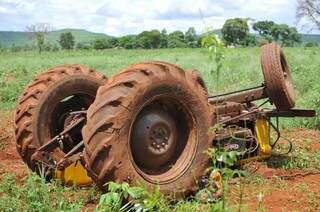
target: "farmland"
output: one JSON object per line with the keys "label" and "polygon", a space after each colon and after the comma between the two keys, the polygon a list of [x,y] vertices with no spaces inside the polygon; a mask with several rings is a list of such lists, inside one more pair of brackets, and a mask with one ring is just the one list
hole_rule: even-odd
{"label": "farmland", "polygon": [[[36,74],[50,67],[61,64],[73,64],[77,63],[85,65],[95,69],[103,73],[108,77],[130,64],[148,60],[161,60],[170,62],[182,67],[186,70],[191,69],[198,69],[202,74],[211,95],[227,92],[259,85],[263,82],[263,78],[260,65],[260,48],[241,48],[237,49],[226,49],[222,70],[219,79],[219,91],[216,90],[217,79],[215,78],[216,74],[211,72],[214,68],[214,64],[210,63],[205,49],[172,49],[150,50],[129,50],[79,51],[75,51],[45,52],[40,55],[36,52],[0,53],[0,108],[14,108],[16,99],[23,88]],[[319,86],[320,74],[318,68],[320,64],[320,50],[317,48],[286,48],[285,52],[290,65],[295,87],[297,91],[297,107],[311,107],[316,109],[320,112]],[[298,122],[299,126],[308,126],[312,127],[319,126],[320,120],[316,118],[308,121]],[[288,124],[297,125],[296,121]]]}
{"label": "farmland", "polygon": [[[204,78],[210,94],[214,95],[239,89],[257,86],[263,82],[263,78],[260,65],[260,48],[238,48],[225,50],[222,70],[219,79],[216,79],[214,64],[208,60],[207,50],[203,49],[169,49],[147,50],[131,50],[117,49],[98,51],[66,51],[37,53],[37,52],[0,53],[0,179],[0,211],[10,207],[14,210],[32,210],[32,207],[38,207],[40,211],[55,210],[68,210],[93,209],[99,201],[101,193],[92,187],[80,189],[76,188],[64,188],[56,182],[48,184],[33,175],[28,174],[27,169],[15,152],[12,127],[12,112],[15,106],[16,99],[26,84],[40,72],[55,65],[79,63],[91,67],[110,77],[129,64],[149,60],[161,60],[171,62],[187,70],[198,69]],[[309,210],[316,210],[320,208],[318,183],[320,175],[308,173],[320,171],[320,118],[318,116],[312,119],[292,119],[281,122],[284,132],[284,136],[294,141],[294,149],[289,155],[282,158],[272,157],[269,161],[252,165],[258,167],[253,174],[245,178],[240,187],[237,179],[231,183],[226,197],[230,207],[236,210],[240,207],[245,210],[281,210],[303,210],[302,205],[307,205]],[[320,114],[320,48],[286,48],[285,53],[290,66],[297,93],[297,108],[313,108]],[[184,211],[193,207],[196,210],[208,210],[213,205],[202,205],[196,201],[183,201],[170,208],[176,211]],[[262,197],[261,201],[256,200],[260,193]],[[288,180],[287,175],[299,177],[293,177]],[[10,205],[12,201],[16,202],[15,206]],[[164,212],[169,208],[163,208]]]}

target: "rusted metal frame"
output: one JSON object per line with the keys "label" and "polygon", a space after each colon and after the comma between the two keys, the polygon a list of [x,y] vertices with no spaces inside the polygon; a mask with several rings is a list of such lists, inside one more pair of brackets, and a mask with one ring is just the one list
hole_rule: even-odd
{"label": "rusted metal frame", "polygon": [[72,149],[58,162],[57,167],[60,170],[62,170],[69,165],[74,162],[80,159],[82,152],[78,152],[84,145],[83,141],[81,141]]}
{"label": "rusted metal frame", "polygon": [[84,123],[86,119],[85,117],[82,117],[80,118],[69,126],[64,130],[52,139],[47,143],[43,145],[39,148],[38,147],[37,152],[43,151],[46,152],[50,152],[54,150],[56,148],[60,146],[61,142],[63,142],[64,135],[70,132],[76,127],[79,125]]}
{"label": "rusted metal frame", "polygon": [[[230,123],[231,122],[239,120],[241,118],[242,118],[253,115],[258,114],[262,116],[264,115],[264,113],[261,109],[257,108],[256,108],[252,110],[247,112],[244,112],[237,116],[224,120],[218,123],[219,124],[223,125],[224,124]],[[221,115],[223,115],[222,113]]]}
{"label": "rusted metal frame", "polygon": [[266,116],[269,117],[314,117],[316,114],[315,110],[297,109],[291,109],[284,111],[280,111],[275,109],[273,110],[265,111]]}
{"label": "rusted metal frame", "polygon": [[212,117],[214,121],[215,122],[219,122],[227,118],[234,117],[238,115],[240,115],[244,108],[242,104],[234,102],[225,102],[225,103],[217,105],[218,106],[213,106],[213,111]]}
{"label": "rusted metal frame", "polygon": [[212,104],[218,104],[222,102],[230,102],[245,103],[249,103],[249,102],[258,100],[263,99],[268,97],[266,90],[266,88],[264,84],[260,85],[262,86],[259,86],[242,90],[232,92],[214,96],[210,96],[208,99],[209,103]]}

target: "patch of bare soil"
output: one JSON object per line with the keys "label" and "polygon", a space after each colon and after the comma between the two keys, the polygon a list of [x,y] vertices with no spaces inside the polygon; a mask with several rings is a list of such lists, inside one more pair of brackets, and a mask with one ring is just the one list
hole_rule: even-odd
{"label": "patch of bare soil", "polygon": [[17,177],[18,181],[19,180],[26,176],[28,172],[28,168],[27,167],[23,162],[17,152],[15,147],[14,138],[13,134],[12,111],[8,110],[1,110],[0,113],[0,176],[5,173],[15,173]]}
{"label": "patch of bare soil", "polygon": [[[256,167],[253,175],[243,180],[242,189],[240,189],[239,183],[231,186],[231,201],[236,208],[241,205],[250,211],[255,211],[260,209],[263,211],[320,211],[320,170],[315,170],[291,169],[287,170],[278,168],[270,167],[264,162],[253,164]],[[316,130],[310,130],[300,128],[302,129],[292,129],[283,131],[283,135],[288,138],[293,142],[293,148],[303,149],[320,155],[320,132]],[[242,201],[240,194],[242,190]]]}
{"label": "patch of bare soil", "polygon": [[[320,174],[315,174],[309,175],[305,173],[305,175],[299,175],[303,172],[299,171],[295,172],[290,170],[290,174],[286,172],[285,175],[298,174],[300,177],[291,178],[290,180],[282,180],[275,171],[271,179],[267,178],[259,184],[253,183],[243,185],[243,199],[241,204],[246,207],[250,211],[255,211],[259,209],[262,209],[266,211],[320,211],[320,188],[319,184],[320,180]],[[234,205],[239,205],[240,201],[239,194],[240,193],[239,188],[232,188],[232,192],[231,196],[234,196]],[[285,174],[281,172],[280,176]],[[269,177],[268,173],[267,177]]]}
{"label": "patch of bare soil", "polygon": [[[267,211],[320,211],[320,173],[306,171],[299,169],[293,169],[287,170],[268,167],[265,163],[259,163],[252,177],[247,177],[251,180],[245,179],[241,190],[239,184],[231,185],[229,198],[234,208],[238,208],[239,202],[244,207],[250,211],[255,211],[260,208]],[[28,172],[28,168],[22,161],[16,150],[14,140],[13,134],[12,111],[8,110],[0,110],[0,177],[5,173],[15,173],[18,181],[25,177]],[[301,129],[291,129],[286,131],[282,134],[294,141],[294,148],[301,148],[315,152],[320,152],[320,131]],[[92,210],[95,206],[94,202],[85,206],[88,210]],[[242,198],[239,192],[242,191]]]}
{"label": "patch of bare soil", "polygon": [[[256,172],[265,179],[265,182],[260,185],[248,185],[249,190],[255,191],[259,191],[257,195],[248,202],[252,209],[261,207],[270,211],[304,211],[306,210],[311,211],[316,209],[320,209],[320,188],[319,184],[320,180],[320,172],[312,172],[295,169],[289,170],[275,169],[263,167]],[[258,202],[259,194],[261,199]]]}

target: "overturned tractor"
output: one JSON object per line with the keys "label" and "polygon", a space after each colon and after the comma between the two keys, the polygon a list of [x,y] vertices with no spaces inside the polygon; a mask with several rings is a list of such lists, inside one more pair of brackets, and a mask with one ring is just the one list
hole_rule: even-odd
{"label": "overturned tractor", "polygon": [[[204,176],[209,165],[209,156],[203,152],[209,148],[222,147],[227,151],[237,151],[242,153],[238,163],[264,159],[271,156],[273,145],[281,135],[277,125],[271,122],[271,117],[314,117],[315,111],[292,109],[295,104],[295,96],[289,67],[281,48],[274,43],[261,47],[261,62],[265,81],[261,86],[216,96],[209,96],[204,82],[197,71],[186,72],[177,66],[164,62],[155,61],[136,64],[130,66],[108,79],[101,74],[91,69],[78,65],[57,66],[41,74],[26,87],[19,99],[15,115],[15,134],[17,150],[30,169],[43,175],[48,179],[59,178],[66,184],[86,185],[94,182],[103,189],[106,182],[110,181],[134,183],[141,182],[150,187],[158,184],[162,192],[175,198],[180,198],[190,194],[197,190],[199,180]],[[254,102],[263,99],[275,105],[276,109],[265,109],[263,105],[257,106]],[[277,134],[276,141],[271,141],[270,129],[274,129]],[[215,128],[214,133],[209,133],[209,128]]]}

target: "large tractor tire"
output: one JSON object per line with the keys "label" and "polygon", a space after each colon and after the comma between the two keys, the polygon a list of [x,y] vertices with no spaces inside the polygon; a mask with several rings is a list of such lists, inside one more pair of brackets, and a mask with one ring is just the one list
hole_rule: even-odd
{"label": "large tractor tire", "polygon": [[266,85],[267,93],[270,99],[275,105],[278,110],[286,110],[294,107],[295,103],[295,92],[289,67],[287,61],[283,52],[280,46],[276,43],[273,43],[262,46],[261,59],[261,63]]}
{"label": "large tractor tire", "polygon": [[204,175],[209,163],[209,156],[203,152],[210,147],[212,141],[208,132],[211,123],[210,116],[210,110],[207,99],[207,93],[202,80],[196,72],[188,73],[174,65],[163,62],[154,61],[132,65],[125,69],[120,73],[109,79],[107,84],[99,88],[96,99],[89,109],[87,115],[87,123],[82,131],[85,145],[84,158],[87,170],[92,179],[105,191],[105,183],[109,181],[124,182],[131,184],[141,183],[150,188],[158,184],[162,193],[175,198],[180,198],[194,191],[197,186],[197,179]]}
{"label": "large tractor tire", "polygon": [[[93,70],[83,66],[77,65],[64,65],[51,68],[37,76],[24,90],[18,101],[15,113],[14,120],[16,147],[19,154],[31,170],[39,172],[41,168],[39,163],[34,161],[32,157],[36,150],[41,146],[49,141],[66,127],[66,124],[71,122],[73,117],[69,113],[73,111],[86,110],[95,99],[96,92],[99,86],[103,85],[106,79],[103,75]],[[53,163],[57,162],[73,147],[82,140],[81,129],[72,138],[74,143],[68,145],[64,145],[63,149],[57,148],[53,151],[51,155]]]}

